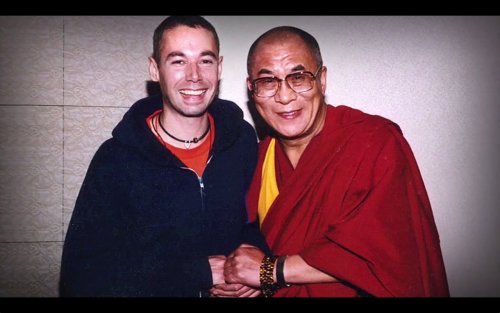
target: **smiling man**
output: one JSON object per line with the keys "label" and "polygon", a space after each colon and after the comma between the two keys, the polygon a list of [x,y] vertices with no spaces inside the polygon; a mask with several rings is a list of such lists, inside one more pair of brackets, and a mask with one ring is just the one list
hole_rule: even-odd
{"label": "smiling man", "polygon": [[403,297],[448,296],[448,289],[438,236],[429,200],[413,154],[400,129],[396,124],[382,117],[367,114],[346,106],[332,106],[325,103],[327,69],[323,64],[319,46],[315,38],[305,31],[294,27],[282,26],[270,30],[258,38],[251,47],[248,56],[248,87],[257,110],[272,130],[272,134],[260,143],[257,169],[248,196],[248,205],[251,217],[259,220],[264,235],[274,255],[268,257],[252,246],[242,246],[229,256],[225,265],[226,282],[261,286],[264,296],[289,297],[356,297],[360,296]]}
{"label": "smiling man", "polygon": [[[235,103],[215,98],[221,73],[222,58],[219,54],[219,39],[213,26],[200,16],[173,16],[164,20],[156,29],[153,38],[153,56],[148,59],[151,79],[159,83],[162,95],[143,99],[134,104],[113,131],[113,136],[100,147],[93,158],[78,197],[66,237],[63,251],[60,286],[61,296],[181,296],[196,297],[209,295],[209,289],[215,285],[224,288],[223,266],[227,255],[242,243],[254,244],[267,249],[256,225],[248,225],[244,198],[256,164],[257,140],[251,125],[244,121],[242,112]],[[230,285],[234,295],[251,297],[261,294],[258,289],[240,285]]]}

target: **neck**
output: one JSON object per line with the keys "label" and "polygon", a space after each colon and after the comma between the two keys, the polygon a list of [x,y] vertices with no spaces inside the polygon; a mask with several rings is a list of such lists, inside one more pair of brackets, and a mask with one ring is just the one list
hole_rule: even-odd
{"label": "neck", "polygon": [[[161,132],[162,132],[161,136],[164,140],[166,142],[176,147],[185,148],[190,148],[199,145],[206,137],[209,125],[208,114],[207,112],[200,116],[192,117],[182,116],[178,114],[174,114],[164,107],[163,112],[158,116]],[[180,141],[193,141],[193,138],[196,142],[184,143]],[[199,142],[197,141],[199,137]]]}
{"label": "neck", "polygon": [[160,116],[162,124],[165,126],[169,133],[173,134],[180,138],[186,139],[196,137],[201,135],[205,131],[208,126],[208,113],[206,112],[202,115],[193,117],[183,116],[179,114],[171,112],[172,111],[164,107],[163,111]]}

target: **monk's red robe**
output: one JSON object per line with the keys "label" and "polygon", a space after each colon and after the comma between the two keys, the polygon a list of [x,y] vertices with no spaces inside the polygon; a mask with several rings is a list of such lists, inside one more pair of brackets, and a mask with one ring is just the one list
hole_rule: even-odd
{"label": "monk's red robe", "polygon": [[[262,224],[262,231],[274,255],[299,254],[310,265],[336,278],[341,282],[331,283],[294,285],[279,290],[275,296],[294,297],[347,297],[367,294],[382,297],[392,297],[449,296],[447,282],[438,235],[426,190],[413,154],[397,125],[382,117],[370,115],[345,106],[328,106],[325,126],[321,132],[312,139],[294,170],[279,144],[276,145],[276,163],[279,194],[270,208]],[[257,217],[257,207],[261,181],[262,163],[270,138],[260,142],[258,166],[248,195],[249,218],[254,221]]]}

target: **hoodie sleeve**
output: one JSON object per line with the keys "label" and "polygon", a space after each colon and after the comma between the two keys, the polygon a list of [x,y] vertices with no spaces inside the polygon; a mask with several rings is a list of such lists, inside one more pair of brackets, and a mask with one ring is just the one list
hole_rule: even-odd
{"label": "hoodie sleeve", "polygon": [[211,272],[207,257],[181,257],[173,253],[174,249],[160,245],[148,249],[147,253],[136,253],[144,248],[137,238],[138,234],[133,232],[131,221],[124,216],[123,211],[127,206],[126,169],[117,157],[120,153],[117,147],[107,142],[99,149],[91,163],[79,194],[65,240],[61,265],[60,288],[60,295],[74,297],[119,296],[198,296],[193,292],[212,286]]}

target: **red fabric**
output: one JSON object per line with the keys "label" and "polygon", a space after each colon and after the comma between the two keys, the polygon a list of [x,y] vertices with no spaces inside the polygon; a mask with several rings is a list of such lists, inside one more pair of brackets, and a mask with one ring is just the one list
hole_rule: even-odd
{"label": "red fabric", "polygon": [[[449,296],[445,271],[440,248],[439,239],[430,204],[422,179],[412,152],[397,125],[386,119],[343,106],[336,107],[328,106],[325,127],[308,145],[295,170],[290,170],[290,164],[282,151],[277,151],[276,156],[280,194],[271,207],[262,225],[262,232],[275,255],[300,254],[308,264],[333,276],[342,281],[335,283],[295,285],[289,288],[280,289],[275,296],[347,297],[360,295],[358,291],[381,297],[392,297]],[[269,142],[269,137],[260,143],[258,165],[248,196],[249,215],[252,220],[256,219],[258,198],[261,180],[262,162]]]}
{"label": "red fabric", "polygon": [[215,138],[215,128],[214,121],[211,115],[208,114],[210,126],[211,127],[209,132],[207,135],[208,138],[202,142],[199,146],[189,149],[179,148],[169,144],[165,142],[165,146],[180,160],[188,167],[192,169],[197,173],[198,177],[202,177],[205,169],[207,165],[207,161],[209,157],[209,154],[214,142]]}
{"label": "red fabric", "polygon": [[207,140],[203,141],[200,145],[194,148],[190,149],[179,148],[169,144],[163,140],[157,131],[158,125],[153,125],[153,119],[164,110],[159,109],[145,119],[147,123],[152,130],[159,142],[168,149],[189,168],[195,171],[198,177],[202,177],[204,170],[206,167],[209,154],[215,139],[215,126],[213,118],[210,114],[207,114],[209,118],[210,129]]}

